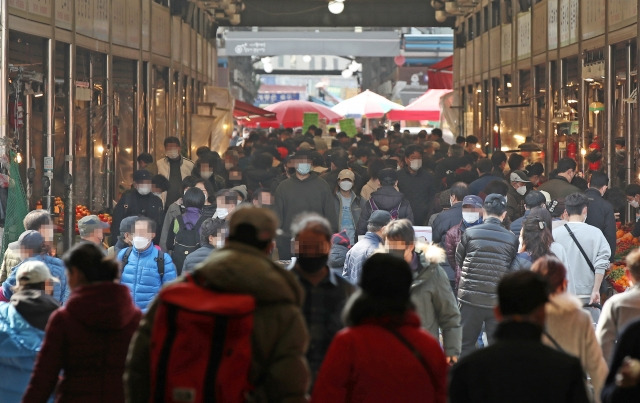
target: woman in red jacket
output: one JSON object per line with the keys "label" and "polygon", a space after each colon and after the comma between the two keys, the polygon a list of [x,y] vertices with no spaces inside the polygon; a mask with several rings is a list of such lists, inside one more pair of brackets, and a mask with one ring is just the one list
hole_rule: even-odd
{"label": "woman in red jacket", "polygon": [[123,373],[130,340],[140,321],[141,313],[134,305],[127,287],[113,282],[119,277],[119,267],[116,261],[105,258],[97,246],[91,243],[79,243],[62,257],[67,269],[67,276],[72,292],[65,306],[54,312],[49,320],[44,340],[29,385],[23,398],[23,402],[33,403],[46,401],[55,389],[57,402],[124,402]]}
{"label": "woman in red jacket", "polygon": [[380,253],[372,256],[364,263],[360,284],[361,289],[350,298],[343,313],[345,323],[348,327],[336,335],[326,355],[318,375],[312,395],[312,402],[402,402],[421,401],[441,403],[446,402],[446,389],[447,367],[445,356],[438,342],[430,335],[421,329],[419,319],[411,307],[410,298],[410,288],[412,281],[412,273],[406,261],[387,254]]}

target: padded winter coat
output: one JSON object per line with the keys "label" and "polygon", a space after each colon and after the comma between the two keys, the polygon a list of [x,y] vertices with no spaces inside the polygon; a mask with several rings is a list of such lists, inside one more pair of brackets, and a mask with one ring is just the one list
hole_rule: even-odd
{"label": "padded winter coat", "polygon": [[[411,205],[401,192],[399,192],[394,186],[382,186],[381,188],[371,194],[371,198],[379,210],[391,211],[398,208],[398,219],[408,218],[414,224],[414,216]],[[356,228],[356,235],[362,235],[366,233],[368,221],[372,213],[371,201],[363,201],[362,209]]]}
{"label": "padded winter coat", "polygon": [[12,287],[16,285],[16,276],[19,266],[26,261],[33,260],[37,260],[46,264],[50,271],[52,276],[58,279],[60,282],[52,282],[53,288],[53,292],[52,296],[61,304],[64,304],[70,295],[70,290],[68,284],[63,262],[58,258],[44,254],[40,254],[29,258],[25,260],[15,267],[7,279],[2,285],[2,291],[5,299],[8,301],[13,294]]}
{"label": "padded winter coat", "polygon": [[501,278],[510,271],[515,269],[514,264],[518,249],[518,238],[510,231],[504,228],[497,217],[488,217],[483,223],[469,228],[462,234],[460,242],[456,249],[456,263],[461,267],[461,277],[458,292],[458,299],[464,303],[483,308],[493,308],[497,302],[497,285]]}
{"label": "padded winter coat", "polygon": [[[158,250],[152,245],[141,252],[134,247],[128,257],[128,263],[123,267],[123,271],[121,277],[121,283],[129,287],[133,299],[136,306],[145,311],[147,307],[160,290],[163,284],[175,279],[177,276],[176,268],[168,254]],[[164,257],[164,276],[160,278],[157,261],[158,256],[163,253]],[[118,254],[118,261],[122,262],[123,257],[128,249],[123,249]]]}

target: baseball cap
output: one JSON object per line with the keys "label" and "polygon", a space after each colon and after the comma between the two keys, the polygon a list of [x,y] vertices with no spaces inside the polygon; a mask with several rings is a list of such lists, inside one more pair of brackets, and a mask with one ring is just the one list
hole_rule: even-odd
{"label": "baseball cap", "polygon": [[510,175],[510,181],[513,182],[530,182],[530,181],[527,175],[521,170],[514,170]]}
{"label": "baseball cap", "polygon": [[537,273],[527,270],[522,270],[505,275],[501,280],[498,285],[497,291],[500,310],[503,315],[526,315],[531,313],[537,308],[545,304],[548,300],[549,291],[547,281]]}
{"label": "baseball cap", "polygon": [[546,198],[544,194],[541,192],[536,190],[532,190],[525,196],[524,201],[525,205],[529,208],[531,208],[539,206],[546,202]]}
{"label": "baseball cap", "polygon": [[355,176],[353,172],[351,170],[347,169],[342,169],[344,170],[341,170],[338,176],[338,180],[348,179],[352,181],[352,183],[355,179]]}
{"label": "baseball cap", "polygon": [[119,228],[119,230],[122,234],[123,232],[132,233],[136,221],[138,217],[136,216],[128,216],[130,217],[125,217],[121,222]]}
{"label": "baseball cap", "polygon": [[474,195],[468,195],[463,198],[463,202],[462,204],[463,206],[467,205],[471,205],[475,207],[481,208],[483,207],[483,203],[482,199],[478,196]]}
{"label": "baseball cap", "polygon": [[51,280],[58,283],[60,280],[52,276],[50,271],[46,264],[37,260],[27,260],[18,267],[16,275],[18,282],[29,284],[33,284],[42,283],[48,280]]}
{"label": "baseball cap", "polygon": [[370,219],[369,217],[368,223],[371,224],[378,226],[385,226],[390,222],[392,218],[390,213],[388,211],[382,210],[376,210],[371,213]]}
{"label": "baseball cap", "polygon": [[493,193],[485,197],[484,204],[485,205],[489,205],[497,203],[501,205],[506,208],[507,204],[506,198],[505,197],[501,195],[496,193]]}
{"label": "baseball cap", "polygon": [[102,221],[95,215],[90,215],[82,218],[78,221],[78,228],[81,235],[90,233],[96,229],[104,229],[109,227],[109,224]]}
{"label": "baseball cap", "polygon": [[150,181],[152,180],[152,176],[150,172],[146,170],[138,170],[134,172],[133,176],[133,180],[136,182],[146,181],[146,180]]}
{"label": "baseball cap", "polygon": [[241,205],[236,208],[231,215],[229,222],[229,236],[231,237],[235,236],[239,226],[245,224],[252,226],[256,231],[257,238],[261,241],[267,241],[274,238],[278,233],[278,218],[272,210],[266,208],[256,207],[249,205]]}
{"label": "baseball cap", "polygon": [[38,231],[32,230],[27,230],[21,234],[18,240],[18,245],[21,249],[31,251],[40,251],[42,248],[44,243],[44,239],[42,235]]}

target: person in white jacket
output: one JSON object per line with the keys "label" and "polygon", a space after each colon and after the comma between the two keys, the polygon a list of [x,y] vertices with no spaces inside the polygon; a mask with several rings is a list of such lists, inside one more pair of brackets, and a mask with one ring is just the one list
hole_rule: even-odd
{"label": "person in white jacket", "polygon": [[640,318],[640,249],[636,249],[626,257],[627,268],[626,269],[626,274],[633,286],[624,293],[617,294],[611,297],[605,302],[600,319],[596,328],[596,335],[603,352],[605,359],[609,362],[613,353],[614,346],[624,327],[633,320]]}
{"label": "person in white jacket", "polygon": [[591,320],[591,316],[583,308],[580,300],[567,292],[566,270],[560,260],[553,256],[545,255],[532,264],[531,270],[540,274],[549,283],[550,297],[545,307],[546,321],[546,330],[543,336],[543,343],[580,359],[583,369],[590,378],[594,394],[594,401],[600,402],[600,395],[608,372],[608,368],[596,339],[595,332]]}
{"label": "person in white jacket", "polygon": [[[553,230],[553,239],[563,246],[566,252],[568,261],[572,263],[567,273],[568,291],[579,298],[583,304],[600,304],[600,286],[603,280],[605,271],[609,267],[610,261],[611,249],[601,230],[584,222],[587,216],[587,207],[589,200],[583,194],[575,193],[566,197],[565,202],[566,211],[569,216],[566,224]],[[600,308],[590,308],[593,322],[597,324],[600,313]],[[579,247],[578,243],[582,248],[589,262],[585,258]],[[589,261],[594,268],[595,272],[590,269]],[[571,234],[577,239],[575,241]]]}

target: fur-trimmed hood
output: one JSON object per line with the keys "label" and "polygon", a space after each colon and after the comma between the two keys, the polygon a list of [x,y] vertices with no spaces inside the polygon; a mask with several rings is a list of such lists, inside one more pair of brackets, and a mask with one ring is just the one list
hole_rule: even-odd
{"label": "fur-trimmed hood", "polygon": [[421,262],[431,265],[432,264],[440,264],[444,262],[446,257],[445,250],[438,246],[437,244],[421,242],[416,242],[415,247],[415,251],[421,255]]}

